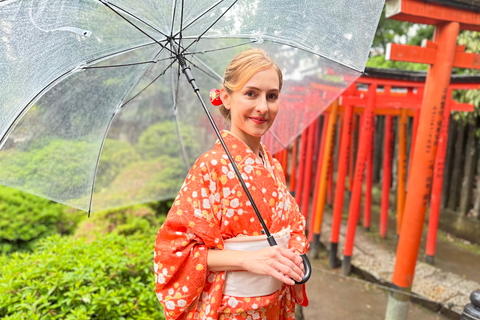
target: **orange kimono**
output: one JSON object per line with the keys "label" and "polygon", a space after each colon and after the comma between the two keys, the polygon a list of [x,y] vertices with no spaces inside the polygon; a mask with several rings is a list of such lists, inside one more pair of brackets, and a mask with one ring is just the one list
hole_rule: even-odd
{"label": "orange kimono", "polygon": [[[245,298],[223,295],[223,288],[225,281],[225,272],[211,272],[207,270],[207,261],[208,249],[223,249],[224,241],[241,234],[249,236],[260,235],[262,228],[248,199],[221,145],[218,140],[213,149],[201,156],[192,167],[171,209],[165,222],[158,232],[155,245],[154,260],[156,291],[157,297],[164,307],[166,319],[294,319],[296,297],[292,286],[283,284],[281,289],[268,296]],[[266,168],[245,143],[227,131],[223,131],[222,136],[236,162],[256,204],[271,234],[290,227],[289,248],[294,247],[301,253],[307,252],[309,244],[304,234],[305,222],[293,197],[288,193],[284,176],[281,166],[261,144],[265,154]],[[304,303],[308,302],[305,296]]]}

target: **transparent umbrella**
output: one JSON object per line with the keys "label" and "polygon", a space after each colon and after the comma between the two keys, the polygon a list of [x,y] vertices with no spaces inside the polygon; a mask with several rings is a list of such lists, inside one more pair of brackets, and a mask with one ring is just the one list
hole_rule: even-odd
{"label": "transparent umbrella", "polygon": [[[196,80],[200,96],[207,100],[210,89],[220,85],[225,67],[237,53],[251,47],[261,47],[280,65],[285,77],[281,110],[265,141],[273,153],[287,145],[351,83],[362,73],[384,1],[375,0],[327,0],[321,1],[261,0],[141,0],[0,0],[0,170],[0,183],[87,211],[171,198],[177,193],[191,165],[200,154],[211,148],[217,138],[194,91],[182,73],[187,68]],[[220,126],[224,125],[218,111],[212,108],[212,117]],[[303,116],[307,111],[313,116],[307,118]]]}

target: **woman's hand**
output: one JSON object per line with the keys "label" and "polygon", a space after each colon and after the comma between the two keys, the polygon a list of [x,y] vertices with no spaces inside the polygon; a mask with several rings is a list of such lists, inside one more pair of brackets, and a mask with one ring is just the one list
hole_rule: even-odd
{"label": "woman's hand", "polygon": [[294,280],[301,281],[304,275],[304,268],[302,259],[294,248],[288,249],[281,248],[277,246],[273,246],[256,251],[250,251],[248,254],[248,258],[243,260],[242,269],[258,274],[263,274],[272,276],[288,285],[293,285],[295,284]]}

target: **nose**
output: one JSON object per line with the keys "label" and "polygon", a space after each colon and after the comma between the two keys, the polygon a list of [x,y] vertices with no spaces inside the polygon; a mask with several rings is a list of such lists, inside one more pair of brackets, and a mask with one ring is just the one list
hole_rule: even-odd
{"label": "nose", "polygon": [[257,112],[263,114],[267,112],[268,110],[268,104],[266,96],[261,96],[261,97],[258,101],[256,108]]}

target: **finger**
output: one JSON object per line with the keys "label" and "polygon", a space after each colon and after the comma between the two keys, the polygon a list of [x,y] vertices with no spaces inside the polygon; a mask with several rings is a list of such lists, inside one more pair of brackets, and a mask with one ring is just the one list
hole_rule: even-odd
{"label": "finger", "polygon": [[[291,268],[295,269],[295,271],[303,277],[305,272],[304,263],[303,265],[303,260],[297,252],[295,252],[294,255],[293,259],[290,260],[293,262],[293,263],[298,269],[295,268],[288,264]],[[299,268],[301,270],[298,270]]]}
{"label": "finger", "polygon": [[297,261],[294,261],[286,259],[287,260],[280,260],[283,264],[287,266],[291,269],[302,278],[303,278],[304,274],[304,270],[302,270],[303,262],[300,258],[300,265],[297,264]]}
{"label": "finger", "polygon": [[301,277],[299,281],[303,278],[304,272],[303,259],[299,255],[294,248],[288,249],[281,248],[277,246],[274,252],[273,250],[274,255],[273,258],[292,269],[297,274]]}
{"label": "finger", "polygon": [[288,285],[294,285],[295,283],[295,282],[292,278],[285,274],[280,270],[278,270],[274,268],[272,268],[269,273],[270,273],[270,275]]}
{"label": "finger", "polygon": [[302,280],[303,276],[299,271],[302,271],[292,263],[288,261],[284,262],[286,263],[276,262],[273,266],[273,267],[285,276],[295,280],[299,282],[300,281]]}

